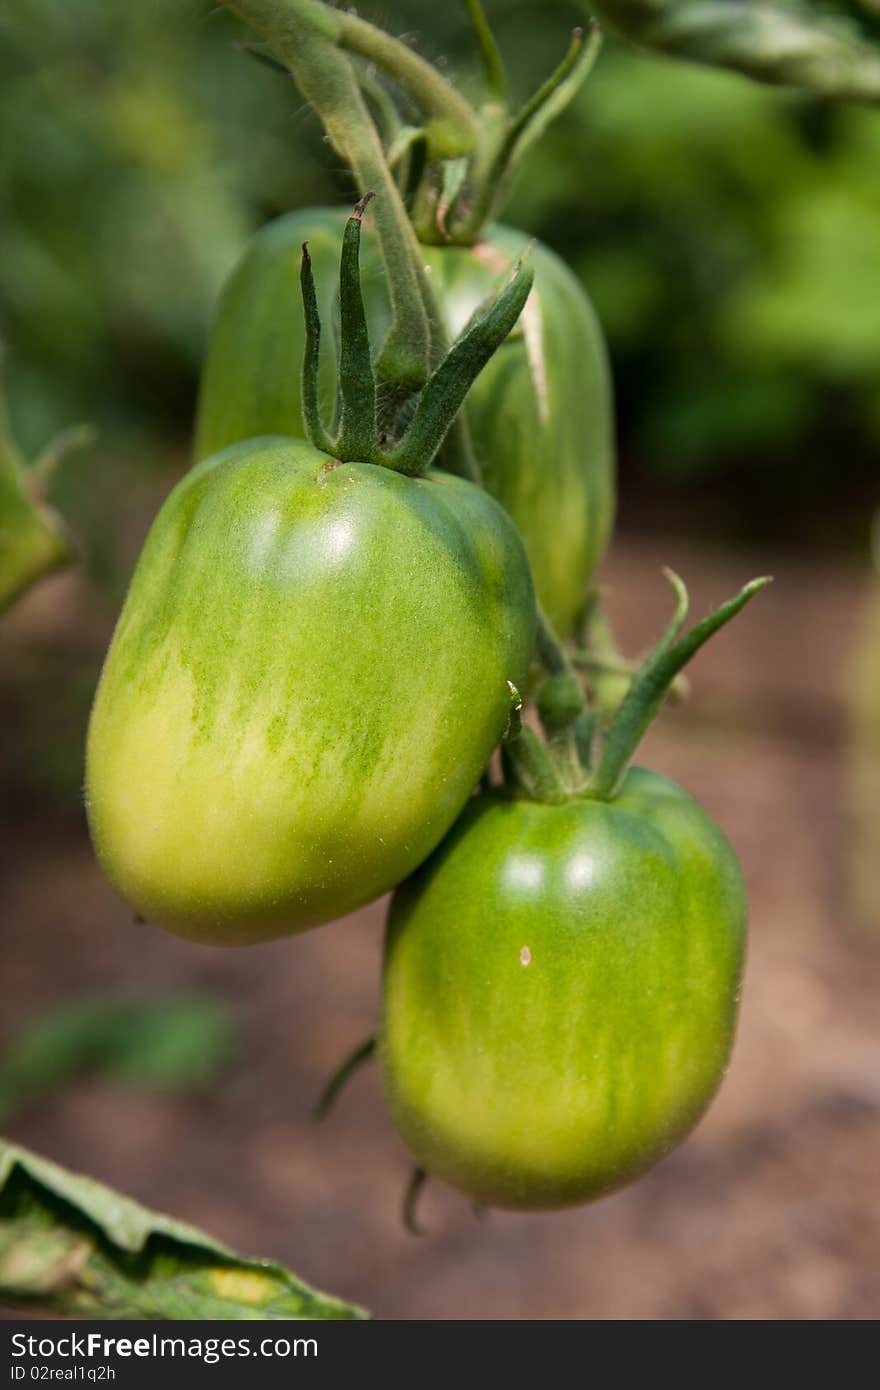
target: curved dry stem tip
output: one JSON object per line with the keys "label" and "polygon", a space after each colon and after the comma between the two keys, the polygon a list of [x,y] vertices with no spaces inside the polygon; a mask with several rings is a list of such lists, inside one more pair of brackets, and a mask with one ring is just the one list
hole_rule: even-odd
{"label": "curved dry stem tip", "polygon": [[663,566],[661,572],[672,588],[675,596],[675,608],[673,616],[661,639],[661,644],[668,644],[675,639],[687,618],[689,610],[689,596],[685,583],[677,573],[668,566]]}
{"label": "curved dry stem tip", "polygon": [[410,1178],[404,1193],[401,1212],[401,1217],[404,1227],[410,1235],[421,1236],[425,1234],[425,1230],[419,1223],[417,1217],[417,1206],[428,1176],[425,1170],[418,1166],[413,1168]]}
{"label": "curved dry stem tip", "polygon": [[313,1110],[313,1119],[322,1120],[329,1114],[340,1092],[351,1077],[362,1065],[374,1055],[377,1045],[376,1035],[371,1035],[348,1054],[326,1083]]}
{"label": "curved dry stem tip", "polygon": [[376,196],[375,191],[366,191],[359,200],[354,209],[351,216],[359,221],[361,221],[369,204]]}
{"label": "curved dry stem tip", "polygon": [[507,684],[509,695],[508,722],[502,737],[503,742],[517,738],[522,730],[522,721],[523,699],[517,687],[508,679]]}
{"label": "curved dry stem tip", "polygon": [[88,423],[81,423],[64,430],[49,442],[30,469],[28,476],[28,483],[33,497],[38,498],[42,496],[49,483],[63,461],[73,452],[91,447],[96,443],[98,436],[97,428]]}

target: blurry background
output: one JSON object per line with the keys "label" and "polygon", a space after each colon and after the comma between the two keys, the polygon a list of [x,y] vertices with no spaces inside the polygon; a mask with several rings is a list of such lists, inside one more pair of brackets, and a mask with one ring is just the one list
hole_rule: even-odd
{"label": "blurry background", "polygon": [[[3,805],[0,1120],[10,1136],[90,1172],[388,1316],[865,1317],[880,1311],[878,923],[849,893],[855,826],[850,775],[880,743],[871,707],[878,666],[871,663],[868,531],[880,490],[880,112],[842,108],[607,45],[596,70],[521,174],[506,214],[570,259],[606,325],[616,377],[621,465],[620,531],[605,575],[624,646],[635,654],[663,624],[668,601],[657,569],[670,562],[690,580],[698,613],[756,572],[775,571],[778,584],[695,662],[692,705],[664,717],[644,753],[702,799],[735,841],[751,885],[754,943],[733,1075],[694,1139],[636,1188],[568,1217],[472,1219],[465,1204],[438,1189],[425,1206],[433,1237],[420,1245],[399,1232],[395,1208],[406,1162],[382,1114],[376,1077],[362,1076],[323,1129],[307,1115],[323,1075],[373,1024],[382,908],[308,937],[240,954],[199,950],[135,925],[93,865],[80,803],[83,733],[100,661],[142,537],[163,496],[186,466],[200,357],[218,287],[257,226],[289,207],[354,197],[294,87],[235,46],[245,35],[226,13],[194,0],[119,6],[107,0],[23,0],[0,18],[0,330],[13,426],[31,453],[72,421],[94,422],[99,444],[65,463],[52,495],[83,541],[81,570],[40,584],[0,627],[0,785]],[[560,57],[579,9],[527,0],[487,0],[519,92],[526,95]],[[361,6],[472,88],[463,7],[390,0]],[[860,747],[851,738],[855,665],[861,672]]]}

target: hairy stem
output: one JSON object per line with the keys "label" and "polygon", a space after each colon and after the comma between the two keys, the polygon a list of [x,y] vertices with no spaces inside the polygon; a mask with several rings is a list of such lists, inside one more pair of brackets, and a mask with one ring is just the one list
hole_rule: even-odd
{"label": "hairy stem", "polygon": [[442,331],[419,248],[368,108],[352,61],[338,45],[340,14],[313,0],[223,0],[229,7],[265,37],[274,53],[291,71],[304,97],[315,107],[335,151],[350,166],[359,191],[370,189],[376,191],[375,223],[391,297],[392,323],[377,360],[377,380],[404,399],[423,386],[436,351],[431,338]]}

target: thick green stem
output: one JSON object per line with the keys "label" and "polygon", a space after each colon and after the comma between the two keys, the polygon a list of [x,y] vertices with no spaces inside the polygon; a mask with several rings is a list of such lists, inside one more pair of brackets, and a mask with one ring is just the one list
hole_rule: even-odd
{"label": "thick green stem", "polygon": [[[329,13],[336,22],[335,41],[347,50],[371,61],[392,77],[420,108],[431,117],[427,127],[431,157],[448,158],[470,153],[477,141],[479,129],[477,115],[469,103],[434,67],[406,45],[349,11],[335,10]],[[312,11],[327,9],[316,0],[304,0]]]}
{"label": "thick green stem", "polygon": [[442,330],[424,270],[423,258],[364,98],[352,60],[338,47],[341,15],[314,0],[224,0],[228,7],[257,29],[267,40],[275,55],[290,69],[302,93],[318,112],[334,150],[350,167],[359,190],[373,189],[378,195],[375,208],[376,231],[387,274],[393,321],[376,363],[379,382],[402,398],[422,388],[437,352],[431,338]]}
{"label": "thick green stem", "polygon": [[530,799],[548,804],[559,804],[566,800],[569,792],[563,785],[556,766],[547,746],[530,726],[523,724],[517,734],[502,744],[501,755],[505,780],[508,786],[523,793]]}
{"label": "thick green stem", "polygon": [[598,768],[590,781],[588,795],[607,801],[617,793],[636,749],[676,675],[707,640],[738,613],[752,597],[770,582],[769,576],[753,580],[736,595],[699,623],[681,639],[676,640],[687,615],[688,599],[684,583],[670,571],[665,571],[676,593],[676,610],[669,627],[637,672],[611,726]]}
{"label": "thick green stem", "polygon": [[543,611],[538,608],[537,655],[547,674],[538,691],[537,708],[542,727],[548,739],[552,758],[564,786],[570,792],[579,791],[584,784],[590,765],[593,722],[583,723],[587,713],[585,694],[580,680],[562,644],[557,637]]}
{"label": "thick green stem", "polygon": [[471,152],[478,135],[478,118],[472,106],[433,66],[405,44],[350,11],[331,7],[320,0],[240,0],[223,0],[234,10],[263,32],[272,44],[275,36],[294,23],[306,26],[338,47],[367,60],[388,74],[429,117],[433,157],[443,158]]}

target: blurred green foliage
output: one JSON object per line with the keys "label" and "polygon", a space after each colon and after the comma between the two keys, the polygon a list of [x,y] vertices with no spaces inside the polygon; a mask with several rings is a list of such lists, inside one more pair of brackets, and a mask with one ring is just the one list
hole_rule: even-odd
{"label": "blurred green foliage", "polygon": [[[880,435],[880,178],[880,112],[833,107],[734,77],[634,52],[610,39],[584,91],[531,158],[515,189],[507,218],[536,232],[570,259],[587,284],[606,326],[616,370],[624,460],[676,484],[726,473],[770,475],[790,492],[831,500],[840,486],[872,476]],[[105,440],[96,462],[58,485],[103,578],[125,564],[107,544],[131,472],[185,461],[202,346],[217,288],[255,227],[292,205],[351,198],[353,191],[291,83],[244,55],[237,43],[248,36],[224,11],[202,0],[153,0],[147,5],[119,5],[110,0],[19,0],[0,15],[0,124],[6,156],[0,180],[0,336],[8,342],[10,395],[17,433],[29,451],[70,420],[92,419]],[[581,4],[487,0],[518,92],[524,96],[558,59]],[[426,56],[439,61],[473,96],[478,86],[464,4],[427,11],[417,0],[367,1],[361,12],[415,38]]]}
{"label": "blurred green foliage", "polygon": [[[0,12],[0,126],[5,154],[0,182],[0,333],[8,342],[10,395],[21,444],[31,452],[64,423],[86,416],[112,431],[133,427],[144,436],[157,436],[188,419],[205,326],[218,285],[263,214],[324,192],[322,169],[303,158],[298,137],[296,93],[264,84],[235,46],[228,16],[197,0],[152,0],[147,4],[117,4],[112,0],[82,0],[63,6],[52,0],[18,0]],[[268,120],[262,88],[270,86]]]}
{"label": "blurred green foliage", "polygon": [[624,408],[624,437],[642,462],[680,480],[734,466],[773,468],[796,495],[814,473],[829,500],[845,471],[872,470],[880,440],[880,183],[880,112],[845,107],[834,109],[753,86],[743,79],[615,51],[608,53],[572,113],[551,131],[541,158],[519,186],[515,212],[571,258],[594,297],[612,344]]}
{"label": "blurred green foliage", "polygon": [[90,1074],[130,1086],[165,1091],[210,1087],[228,1067],[234,1050],[235,1030],[229,1012],[221,1002],[200,995],[145,999],[108,995],[79,1000],[36,1019],[11,1040],[0,1057],[0,1123],[22,1108],[58,1090],[79,1074]]}

